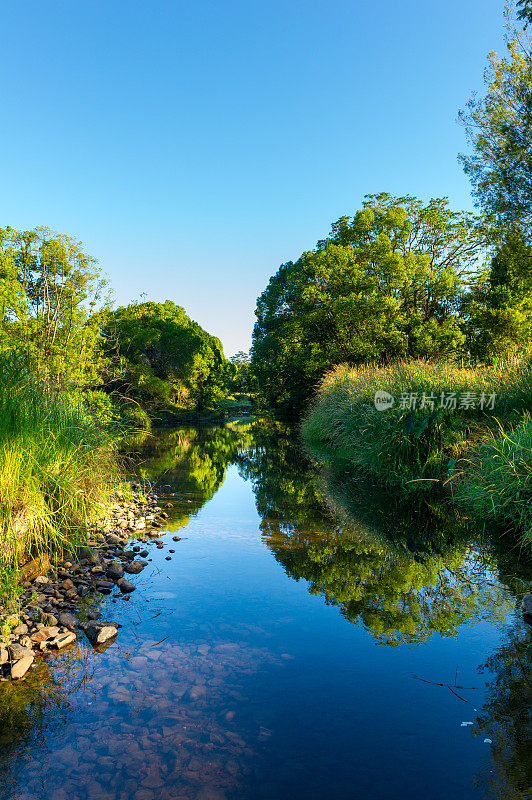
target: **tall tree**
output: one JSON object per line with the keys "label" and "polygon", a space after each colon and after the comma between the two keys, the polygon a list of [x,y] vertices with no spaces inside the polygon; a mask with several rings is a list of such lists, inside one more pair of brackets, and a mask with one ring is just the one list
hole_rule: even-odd
{"label": "tall tree", "polygon": [[0,345],[3,350],[15,348],[24,352],[29,362],[42,379],[54,386],[64,383],[77,386],[90,382],[95,378],[97,365],[97,332],[93,318],[94,312],[105,301],[104,292],[106,285],[96,260],[85,252],[82,243],[44,227],[20,232],[8,227],[0,231]]}
{"label": "tall tree", "polygon": [[[507,8],[507,55],[500,57],[492,51],[489,56],[485,77],[486,91],[484,96],[473,95],[460,116],[465,125],[471,152],[459,157],[472,183],[474,193],[480,205],[503,225],[518,226],[527,240],[532,241],[532,42],[529,32],[517,29],[509,8]],[[530,21],[530,4],[527,0],[521,4],[521,18]]]}
{"label": "tall tree", "polygon": [[330,236],[295,261],[282,265],[258,300],[251,359],[261,387],[273,407],[298,412],[309,399],[316,384],[326,370],[342,361],[354,365],[367,362],[387,363],[401,358],[440,357],[455,351],[463,341],[457,310],[462,286],[475,266],[487,235],[481,219],[465,212],[453,212],[445,199],[435,199],[426,204],[412,197],[396,197],[384,193],[366,196],[362,209],[352,217],[343,217],[333,224]]}

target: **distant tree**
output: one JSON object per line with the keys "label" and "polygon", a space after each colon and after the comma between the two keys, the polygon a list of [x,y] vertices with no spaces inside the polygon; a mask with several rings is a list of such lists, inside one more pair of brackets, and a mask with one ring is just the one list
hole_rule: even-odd
{"label": "distant tree", "polygon": [[[471,149],[471,153],[459,155],[461,162],[472,183],[474,193],[480,205],[503,226],[519,227],[528,241],[532,241],[532,61],[531,56],[532,42],[529,34],[515,29],[508,11],[507,34],[507,53],[504,58],[490,52],[488,66],[485,73],[486,92],[484,96],[473,95],[460,116],[465,125]],[[520,5],[520,17],[530,22],[531,6],[530,0],[524,0]]]}
{"label": "distant tree", "polygon": [[239,351],[229,359],[234,369],[230,384],[231,393],[253,394],[257,389],[257,383],[253,372],[250,355],[243,351]]}
{"label": "distant tree", "polygon": [[486,231],[481,219],[469,213],[450,211],[446,199],[435,199],[426,204],[412,197],[396,197],[383,193],[366,197],[362,208],[353,218],[343,217],[333,224],[330,236],[295,261],[282,265],[258,300],[252,350],[252,361],[259,385],[272,406],[278,409],[300,411],[310,397],[316,384],[327,369],[341,361],[354,365],[367,362],[389,363],[397,359],[442,357],[457,350],[464,340],[457,312],[462,287],[476,264],[486,239]]}
{"label": "distant tree", "polygon": [[525,23],[525,27],[532,22],[532,0],[518,0],[517,5],[517,17]]}
{"label": "distant tree", "polygon": [[223,354],[221,343],[188,317],[183,308],[167,300],[164,304],[149,302],[134,304],[104,313],[101,317],[103,351],[106,361],[104,380],[107,390],[125,399],[135,400],[151,411],[170,406],[195,409],[199,411],[212,406],[224,395],[229,365]]}

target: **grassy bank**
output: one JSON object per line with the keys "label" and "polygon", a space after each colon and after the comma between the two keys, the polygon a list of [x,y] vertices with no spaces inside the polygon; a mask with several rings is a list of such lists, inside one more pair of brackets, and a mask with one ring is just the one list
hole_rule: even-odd
{"label": "grassy bank", "polygon": [[[415,362],[382,369],[368,367],[353,369],[341,366],[327,374],[319,387],[315,401],[303,423],[303,436],[309,446],[323,450],[328,458],[346,459],[351,465],[383,483],[401,488],[406,493],[422,493],[445,485],[453,494],[454,498],[480,516],[511,523],[531,539],[532,515],[528,508],[532,501],[532,428],[528,414],[532,405],[532,370],[528,364],[505,370],[492,368],[460,369],[452,365]],[[376,391],[388,392],[395,400],[393,407],[380,411],[376,409],[374,400]],[[440,407],[442,392],[446,399],[453,392],[457,400],[457,409]],[[416,408],[401,407],[403,392],[416,397]],[[458,408],[467,392],[474,398],[474,406]],[[433,405],[420,403],[424,394],[433,398]],[[493,410],[489,399],[495,393]]]}
{"label": "grassy bank", "polygon": [[119,481],[116,453],[117,443],[105,427],[97,423],[80,398],[53,395],[47,392],[35,382],[16,359],[0,359],[0,602],[5,602],[16,586],[19,565],[30,558],[42,554],[51,556],[82,541],[86,535],[86,525],[104,511]]}

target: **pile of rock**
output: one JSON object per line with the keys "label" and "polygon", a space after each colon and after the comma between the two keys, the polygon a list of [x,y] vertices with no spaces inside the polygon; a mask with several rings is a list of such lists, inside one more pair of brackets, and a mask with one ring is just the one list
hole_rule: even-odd
{"label": "pile of rock", "polygon": [[[10,631],[0,642],[0,679],[19,679],[24,677],[30,668],[35,668],[35,654],[47,657],[54,651],[61,650],[76,639],[75,629],[83,630],[89,641],[97,650],[112,642],[118,631],[118,625],[101,621],[99,612],[81,610],[81,599],[89,595],[109,595],[113,591],[127,600],[136,587],[125,576],[139,574],[148,564],[149,551],[138,544],[127,550],[127,542],[133,533],[142,532],[146,537],[150,529],[160,527],[167,516],[157,504],[155,495],[137,496],[131,501],[120,501],[115,504],[112,514],[105,523],[93,529],[88,545],[79,547],[73,560],[65,559],[56,563],[54,569],[47,574],[38,574],[44,563],[42,558],[29,565],[22,583],[24,591],[20,598],[23,611],[19,614],[4,618]],[[146,545],[149,538],[141,538],[141,542]]]}
{"label": "pile of rock", "polygon": [[42,623],[28,624],[21,621],[5,636],[0,644],[0,680],[6,680],[9,676],[13,679],[22,679],[34,664],[36,653],[47,656],[53,651],[61,650],[76,639],[76,634],[63,626],[55,625],[46,626]]}

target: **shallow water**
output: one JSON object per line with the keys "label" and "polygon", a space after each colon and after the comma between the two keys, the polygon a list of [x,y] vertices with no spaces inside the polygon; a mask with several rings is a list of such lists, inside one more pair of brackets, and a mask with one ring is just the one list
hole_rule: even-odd
{"label": "shallow water", "polygon": [[402,509],[391,496],[381,497],[344,475],[310,466],[287,429],[244,421],[217,428],[179,430],[150,437],[141,451],[140,475],[151,478],[172,506],[162,551],[150,546],[151,565],[134,579],[138,587],[129,601],[103,598],[97,604],[105,616],[122,624],[117,641],[103,653],[95,653],[81,635],[68,652],[52,657],[20,684],[4,684],[0,691],[0,797],[12,800],[132,800],[314,799],[415,800],[529,797],[532,772],[530,728],[530,632],[514,609],[530,585],[531,570],[514,551],[438,510]]}

